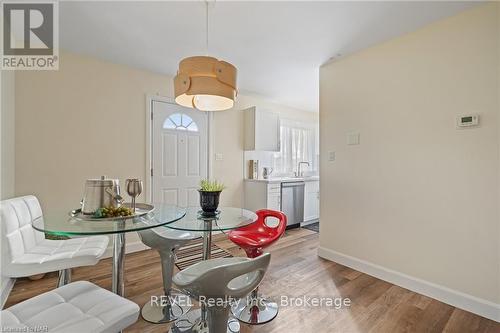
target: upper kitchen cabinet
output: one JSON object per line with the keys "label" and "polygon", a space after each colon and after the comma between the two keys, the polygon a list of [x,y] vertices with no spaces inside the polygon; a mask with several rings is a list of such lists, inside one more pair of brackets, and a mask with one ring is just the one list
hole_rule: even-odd
{"label": "upper kitchen cabinet", "polygon": [[244,149],[247,151],[265,151],[280,152],[280,119],[278,114],[258,109],[254,106],[243,111],[244,112],[245,132]]}

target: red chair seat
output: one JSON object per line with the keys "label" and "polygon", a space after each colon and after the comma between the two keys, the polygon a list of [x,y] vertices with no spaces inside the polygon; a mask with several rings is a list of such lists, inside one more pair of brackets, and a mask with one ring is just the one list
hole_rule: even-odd
{"label": "red chair seat", "polygon": [[[229,232],[229,239],[234,243],[244,249],[248,257],[253,258],[262,254],[264,248],[269,246],[280,238],[284,233],[286,229],[286,224],[287,220],[285,215],[281,212],[264,209],[256,212],[258,219],[255,223]],[[276,218],[280,221],[276,227],[270,227],[265,223],[266,217],[272,217]]]}
{"label": "red chair seat", "polygon": [[245,232],[237,233],[239,232],[234,232],[230,237],[231,241],[241,247],[256,247],[260,246],[264,243],[258,239],[259,238],[254,235],[246,235]]}

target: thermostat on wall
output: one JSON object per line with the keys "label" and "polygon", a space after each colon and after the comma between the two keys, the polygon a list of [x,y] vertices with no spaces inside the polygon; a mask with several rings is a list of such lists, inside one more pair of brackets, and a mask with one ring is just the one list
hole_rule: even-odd
{"label": "thermostat on wall", "polygon": [[470,115],[464,115],[457,117],[457,127],[460,128],[464,128],[478,126],[479,124],[479,115],[477,114],[474,114]]}

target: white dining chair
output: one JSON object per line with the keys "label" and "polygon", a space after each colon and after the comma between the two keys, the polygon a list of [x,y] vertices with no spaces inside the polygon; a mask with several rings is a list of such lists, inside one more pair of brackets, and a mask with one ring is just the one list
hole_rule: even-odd
{"label": "white dining chair", "polygon": [[55,271],[59,271],[58,287],[68,283],[71,279],[71,268],[82,266],[88,266],[97,264],[107,247],[109,240],[107,236],[97,236],[77,238],[65,240],[53,240],[45,239],[44,233],[35,230],[31,224],[34,219],[42,217],[42,211],[38,199],[32,195],[0,201],[1,245],[2,256],[1,267],[2,276],[13,278],[25,277]]}
{"label": "white dining chair", "polygon": [[85,332],[102,333],[106,332],[113,333],[119,332],[137,321],[139,313],[139,306],[133,302],[86,281],[77,281],[39,295],[17,304],[4,310],[0,311],[0,321],[4,332],[50,332],[54,333]]}
{"label": "white dining chair", "polygon": [[206,260],[193,265],[176,274],[173,279],[174,284],[180,289],[195,299],[204,303],[208,314],[206,321],[202,318],[193,320],[189,313],[184,317],[179,318],[171,328],[170,332],[185,332],[204,331],[222,333],[239,331],[239,324],[236,328],[228,327],[229,314],[232,301],[246,296],[256,288],[262,280],[269,265],[271,256],[268,252],[254,259],[237,257]]}
{"label": "white dining chair", "polygon": [[180,247],[193,240],[201,238],[199,234],[194,232],[169,229],[167,226],[137,231],[143,243],[153,249],[159,252],[161,260],[163,287],[164,291],[163,295],[158,295],[151,296],[150,300],[144,305],[141,311],[142,316],[146,321],[157,324],[174,321],[187,312],[191,308],[182,302],[187,296],[172,288],[172,282],[176,257],[176,253]]}

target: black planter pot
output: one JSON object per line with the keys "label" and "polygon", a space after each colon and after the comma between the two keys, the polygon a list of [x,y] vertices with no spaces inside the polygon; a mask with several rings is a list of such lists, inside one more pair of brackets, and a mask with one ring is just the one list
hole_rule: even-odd
{"label": "black planter pot", "polygon": [[204,212],[208,214],[215,214],[216,211],[218,207],[219,203],[220,193],[223,191],[203,191],[199,190],[200,196],[200,205],[203,211]]}

